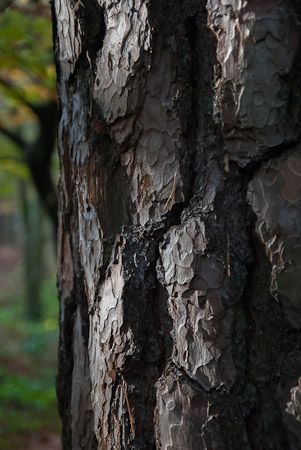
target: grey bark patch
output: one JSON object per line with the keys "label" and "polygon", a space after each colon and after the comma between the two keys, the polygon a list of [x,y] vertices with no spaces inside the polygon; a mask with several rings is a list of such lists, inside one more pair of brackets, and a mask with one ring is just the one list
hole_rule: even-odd
{"label": "grey bark patch", "polygon": [[230,334],[233,312],[225,310],[222,301],[222,291],[227,289],[228,282],[223,265],[208,255],[205,256],[206,248],[205,225],[198,219],[190,219],[185,224],[172,229],[165,237],[161,245],[162,267],[169,297],[168,303],[169,311],[174,323],[173,333],[174,343],[173,359],[178,366],[184,368],[189,376],[197,381],[205,390],[209,390],[213,387],[230,386],[235,382],[235,369],[231,358],[230,341]]}
{"label": "grey bark patch", "polygon": [[280,2],[276,7],[273,1],[267,1],[262,5],[255,5],[248,3],[242,6],[235,0],[225,3],[219,3],[214,0],[210,0],[207,5],[209,16],[209,25],[217,37],[217,57],[221,65],[221,76],[216,87],[217,91],[216,98],[219,113],[222,120],[222,128],[226,147],[232,159],[242,166],[259,157],[266,151],[282,143],[294,140],[296,132],[288,133],[290,118],[288,114],[287,104],[289,100],[289,92],[285,76],[290,72],[298,50],[298,44],[300,33],[299,28],[296,22],[297,18],[291,5],[285,1]]}
{"label": "grey bark patch", "polygon": [[289,155],[264,163],[250,183],[248,197],[254,211],[258,218],[256,227],[259,235],[266,248],[266,251],[271,263],[271,289],[276,297],[280,296],[284,304],[285,311],[291,323],[297,328],[301,328],[301,312],[300,279],[299,275],[301,268],[301,238],[300,234],[301,216],[301,160],[300,151],[298,150]]}

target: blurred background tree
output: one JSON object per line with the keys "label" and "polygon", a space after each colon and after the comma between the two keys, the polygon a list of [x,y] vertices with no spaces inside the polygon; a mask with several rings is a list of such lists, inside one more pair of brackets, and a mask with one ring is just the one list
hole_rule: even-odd
{"label": "blurred background tree", "polygon": [[[55,68],[53,62],[50,9],[48,1],[0,0],[0,265],[0,336],[2,343],[0,354],[0,449],[26,448],[24,442],[21,447],[16,439],[42,429],[57,430],[58,422],[54,389],[54,376],[56,369],[57,324],[58,304],[56,297],[55,276],[55,259],[57,216],[57,198],[56,187],[58,175],[58,164],[55,147],[57,104],[56,106]],[[42,448],[59,448],[57,441],[49,447],[45,441]],[[30,443],[29,448],[36,448]]]}
{"label": "blurred background tree", "polygon": [[[1,36],[0,41],[0,98],[1,102],[0,119],[1,145],[0,149],[1,171],[1,192],[11,193],[13,184],[12,176],[18,179],[23,216],[24,270],[26,289],[26,306],[27,314],[30,319],[37,320],[41,317],[40,290],[40,282],[42,278],[43,260],[42,253],[42,229],[43,209],[47,212],[52,224],[54,237],[56,235],[57,219],[57,197],[53,179],[53,157],[55,145],[56,121],[56,109],[55,72],[53,61],[50,16],[49,7],[41,1],[28,2],[12,1],[11,6],[2,13],[0,19]],[[36,193],[29,194],[33,187]]]}

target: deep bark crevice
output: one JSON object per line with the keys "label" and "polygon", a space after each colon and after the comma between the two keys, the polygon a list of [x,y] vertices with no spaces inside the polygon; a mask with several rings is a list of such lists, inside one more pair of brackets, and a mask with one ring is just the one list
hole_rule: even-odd
{"label": "deep bark crevice", "polygon": [[[81,0],[75,12],[76,17],[81,26],[81,39],[82,49],[81,56],[86,59],[85,63],[82,59],[77,60],[77,64],[80,68],[84,65],[89,66],[91,64],[93,72],[95,75],[97,53],[101,51],[106,31],[105,22],[104,11],[100,4],[95,0]],[[78,29],[75,33],[79,33]]]}
{"label": "deep bark crevice", "polygon": [[[223,208],[226,212],[222,227],[216,235],[221,236],[228,232],[230,240],[231,283],[232,299],[230,303],[225,298],[225,304],[232,304],[235,299],[235,314],[233,330],[233,348],[234,362],[238,372],[237,381],[231,393],[239,400],[239,406],[244,419],[251,447],[257,450],[273,449],[277,450],[290,448],[283,424],[276,392],[281,372],[281,364],[277,357],[277,351],[281,354],[283,335],[278,326],[285,320],[283,310],[270,293],[270,264],[267,258],[262,244],[253,236],[256,219],[246,198],[248,183],[252,176],[244,171],[235,171],[230,165],[230,171],[225,180],[225,191],[216,195],[215,210],[220,212]],[[219,239],[211,241],[212,249],[225,247]],[[235,208],[239,203],[241,212],[235,212]],[[239,228],[240,221],[245,231]],[[222,256],[225,262],[226,255]]]}
{"label": "deep bark crevice", "polygon": [[252,180],[256,172],[260,169],[263,164],[268,162],[268,161],[280,158],[283,156],[287,156],[299,150],[300,140],[295,140],[293,141],[285,142],[271,148],[263,153],[260,158],[249,163],[244,168],[240,168],[235,162],[230,162],[230,167],[232,167],[234,171],[240,172],[245,179],[247,183]]}
{"label": "deep bark crevice", "polygon": [[[57,27],[57,18],[55,10],[55,0],[50,0],[49,2],[51,11],[52,29],[53,54],[54,61],[56,72],[56,76],[57,82],[57,84],[59,79],[60,81],[61,70],[58,51],[59,49],[59,39]],[[59,113],[59,117],[60,119],[60,115]]]}
{"label": "deep bark crevice", "polygon": [[[190,113],[187,119],[187,123],[186,127],[188,128],[186,137],[188,152],[188,156],[189,160],[187,169],[189,174],[190,185],[187,189],[187,200],[189,201],[193,194],[193,190],[195,182],[196,174],[197,146],[198,146],[197,139],[197,128],[200,120],[199,113],[200,111],[199,98],[197,94],[199,87],[200,72],[198,46],[197,48],[199,27],[198,20],[198,16],[197,12],[194,16],[186,18],[184,24],[190,52],[189,56],[185,55],[189,60],[190,66],[188,79],[190,87]],[[180,60],[181,55],[179,55]]]}
{"label": "deep bark crevice", "polygon": [[62,422],[62,440],[63,450],[72,450],[71,414],[71,391],[73,367],[73,338],[74,316],[76,308],[76,303],[74,298],[70,296],[61,303],[61,312],[60,314],[64,316],[64,325],[61,327],[58,353],[59,355],[59,362],[58,373],[56,379],[56,389],[58,401],[58,406],[59,412]]}
{"label": "deep bark crevice", "polygon": [[284,314],[281,305],[270,295],[270,264],[265,254],[263,246],[255,236],[252,241],[253,256],[254,260],[248,270],[248,277],[243,297],[242,306],[244,312],[245,358],[245,367],[239,368],[245,372],[241,374],[241,398],[249,439],[253,448],[257,450],[272,449],[278,450],[290,448],[283,426],[276,391],[281,372],[281,364],[283,356],[283,342],[286,338],[283,328]]}
{"label": "deep bark crevice", "polygon": [[158,369],[164,357],[162,350],[163,346],[160,342],[160,318],[157,311],[154,316],[157,289],[154,274],[154,269],[158,255],[157,242],[149,240],[134,234],[126,235],[127,244],[124,255],[124,269],[126,282],[123,295],[124,303],[124,332],[129,329],[133,335],[133,344],[135,349],[132,356],[128,356],[122,372],[122,377],[126,382],[128,387],[135,386],[133,393],[128,388],[128,397],[134,416],[137,420],[136,425],[136,437],[130,448],[141,449],[153,448],[154,442],[153,413],[155,406],[155,383],[158,378]]}

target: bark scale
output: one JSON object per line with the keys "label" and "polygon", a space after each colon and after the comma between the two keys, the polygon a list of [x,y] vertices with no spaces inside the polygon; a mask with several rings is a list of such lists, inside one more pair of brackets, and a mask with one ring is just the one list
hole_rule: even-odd
{"label": "bark scale", "polygon": [[61,309],[60,361],[57,388],[62,421],[64,449],[263,449],[300,449],[300,405],[295,387],[289,407],[290,393],[301,373],[300,329],[301,323],[300,276],[301,209],[300,94],[300,32],[298,3],[285,0],[274,1],[208,0],[206,4],[198,1],[93,0],[55,0],[53,10],[60,104],[58,139],[61,165],[59,221],[59,271],[58,280]]}

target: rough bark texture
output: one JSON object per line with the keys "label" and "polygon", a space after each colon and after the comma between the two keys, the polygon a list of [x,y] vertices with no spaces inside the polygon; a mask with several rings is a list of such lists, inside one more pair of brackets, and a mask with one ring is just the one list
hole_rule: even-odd
{"label": "rough bark texture", "polygon": [[59,290],[61,305],[60,361],[57,388],[63,427],[64,449],[217,449],[296,450],[301,447],[300,402],[301,349],[300,344],[301,311],[301,269],[300,30],[298,2],[283,0],[250,1],[142,0],[54,0],[53,10],[60,104],[60,116],[58,136],[61,165],[59,227]]}

